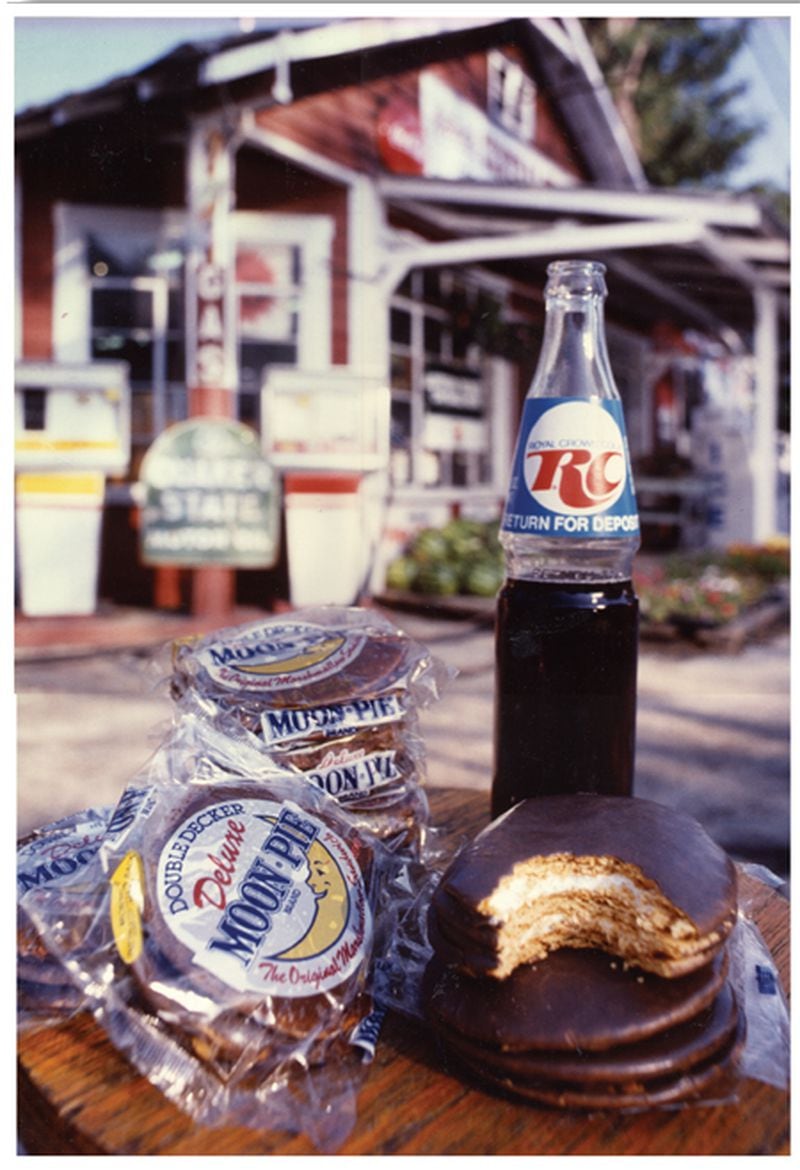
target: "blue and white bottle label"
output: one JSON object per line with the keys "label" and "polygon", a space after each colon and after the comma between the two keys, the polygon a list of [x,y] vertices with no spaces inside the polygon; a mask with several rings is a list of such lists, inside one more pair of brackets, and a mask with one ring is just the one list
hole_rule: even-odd
{"label": "blue and white bottle label", "polygon": [[502,529],[513,534],[573,538],[623,538],[639,534],[639,521],[634,492],[621,403],[615,400],[599,402],[578,399],[532,398],[525,402]]}

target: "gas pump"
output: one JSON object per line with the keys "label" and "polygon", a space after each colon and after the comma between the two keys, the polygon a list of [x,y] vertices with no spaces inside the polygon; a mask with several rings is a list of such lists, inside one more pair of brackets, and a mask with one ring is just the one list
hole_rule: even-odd
{"label": "gas pump", "polygon": [[15,506],[19,605],[26,616],[85,615],[96,610],[101,531],[106,475],[126,473],[130,460],[130,389],[127,363],[60,364],[43,361],[21,361],[15,368]]}
{"label": "gas pump", "polygon": [[366,586],[382,527],[386,496],[389,443],[389,391],[386,379],[372,370],[339,365],[319,372],[295,367],[268,369],[262,391],[262,433],[264,449],[271,464],[282,472],[290,593],[293,606],[353,605]]}

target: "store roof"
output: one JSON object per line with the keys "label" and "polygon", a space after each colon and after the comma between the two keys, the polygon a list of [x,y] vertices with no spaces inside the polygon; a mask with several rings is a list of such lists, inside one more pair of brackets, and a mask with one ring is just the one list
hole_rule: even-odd
{"label": "store roof", "polygon": [[646,185],[640,163],[608,93],[578,20],[549,18],[492,20],[482,17],[347,18],[312,22],[275,21],[272,28],[229,38],[185,43],[142,69],[85,92],[69,94],[53,102],[24,111],[16,117],[16,134],[19,142],[47,135],[60,126],[122,112],[136,104],[184,101],[188,106],[203,107],[216,97],[232,104],[258,97],[261,103],[286,104],[306,94],[441,59],[450,43],[454,52],[467,52],[506,41],[517,44],[536,61],[554,103],[560,108],[592,177],[598,182],[640,188]]}

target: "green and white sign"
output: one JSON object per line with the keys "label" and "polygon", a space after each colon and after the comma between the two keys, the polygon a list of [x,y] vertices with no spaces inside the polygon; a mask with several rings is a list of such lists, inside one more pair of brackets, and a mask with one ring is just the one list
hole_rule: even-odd
{"label": "green and white sign", "polygon": [[278,558],[280,521],[280,480],[262,452],[260,438],[254,430],[232,419],[198,418],[170,426],[155,440],[143,460],[140,478],[142,509],[140,536],[142,560],[147,564],[195,567],[212,564],[238,568],[272,568]]}

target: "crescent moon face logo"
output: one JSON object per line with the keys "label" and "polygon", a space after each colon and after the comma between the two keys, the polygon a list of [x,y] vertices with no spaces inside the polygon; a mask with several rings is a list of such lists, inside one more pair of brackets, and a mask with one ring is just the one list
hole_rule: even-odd
{"label": "crescent moon face logo", "polygon": [[295,673],[323,663],[340,649],[344,642],[343,636],[335,635],[307,649],[283,658],[274,659],[266,662],[237,664],[237,670],[246,675],[267,676]]}
{"label": "crescent moon face logo", "polygon": [[316,904],[314,915],[304,935],[292,946],[274,957],[284,961],[300,961],[324,954],[334,947],[346,929],[349,918],[349,897],[346,883],[341,869],[327,848],[317,841],[311,847],[308,854],[309,871],[306,880],[307,887],[312,891]]}
{"label": "crescent moon face logo", "polygon": [[[159,910],[167,927],[188,951],[192,961],[232,988],[292,998],[321,994],[355,975],[364,964],[372,938],[372,910],[358,856],[336,829],[296,803],[253,795],[206,805],[179,822],[161,850],[155,877]],[[128,911],[136,891],[135,870],[129,869],[117,879],[127,900],[118,897],[118,909]],[[129,940],[118,923],[116,937],[125,947]],[[132,961],[138,936],[130,935]]]}

